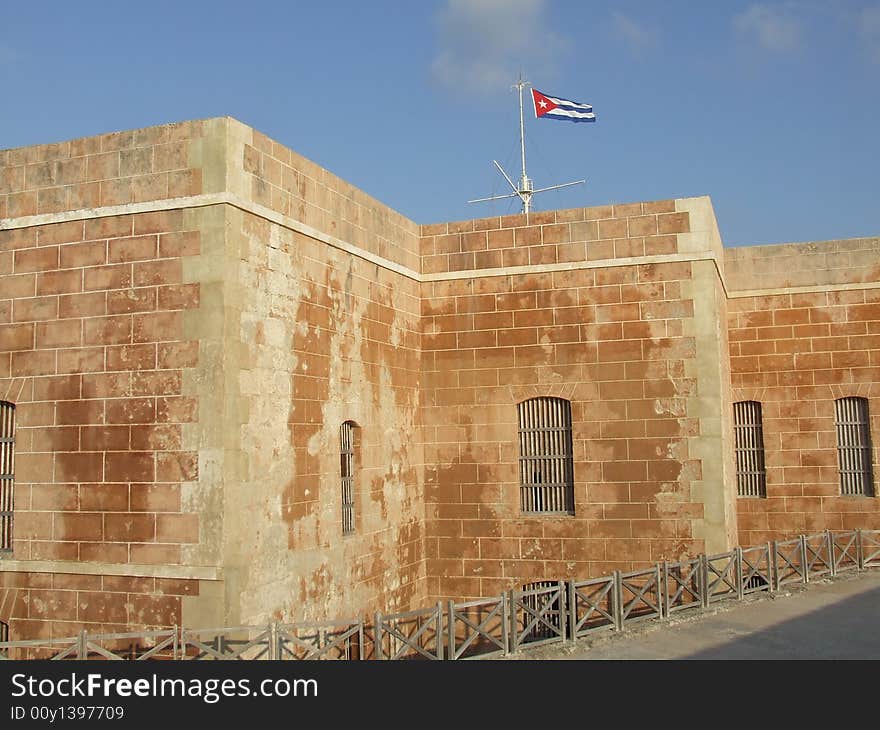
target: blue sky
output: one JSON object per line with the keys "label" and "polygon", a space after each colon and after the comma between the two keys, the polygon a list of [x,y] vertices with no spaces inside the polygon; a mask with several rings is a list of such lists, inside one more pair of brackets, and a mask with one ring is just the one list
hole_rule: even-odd
{"label": "blue sky", "polygon": [[593,104],[598,123],[576,124],[525,117],[528,170],[537,187],[587,177],[587,184],[535,197],[535,210],[710,194],[726,246],[880,235],[880,0],[728,2],[721,3],[534,0],[481,0],[302,2],[153,0],[149,3],[0,1],[0,149],[189,119],[229,114],[275,138],[422,224],[518,212],[514,201],[467,205],[467,199],[508,192],[491,162],[497,158],[515,179],[519,172],[517,100],[510,88],[520,70],[542,92]]}

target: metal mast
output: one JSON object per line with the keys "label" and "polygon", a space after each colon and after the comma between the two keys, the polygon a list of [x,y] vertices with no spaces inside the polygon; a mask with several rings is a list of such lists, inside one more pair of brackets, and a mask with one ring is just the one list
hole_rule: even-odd
{"label": "metal mast", "polygon": [[519,103],[521,161],[521,175],[518,187],[512,180],[497,161],[493,159],[493,163],[503,176],[511,188],[513,192],[509,194],[486,197],[467,201],[469,203],[484,202],[494,200],[517,197],[522,201],[522,213],[530,213],[532,195],[542,192],[585,183],[585,179],[533,190],[533,181],[527,176],[524,135],[523,89],[531,84],[520,76],[518,80],[511,88],[518,90]]}

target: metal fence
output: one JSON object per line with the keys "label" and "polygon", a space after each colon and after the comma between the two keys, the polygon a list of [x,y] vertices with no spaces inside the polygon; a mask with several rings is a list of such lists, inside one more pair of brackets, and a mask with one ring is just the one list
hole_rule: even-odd
{"label": "metal fence", "polygon": [[494,658],[536,646],[571,641],[603,631],[622,632],[638,621],[666,620],[683,611],[699,611],[724,601],[741,600],[748,595],[853,571],[880,567],[880,529],[840,532],[827,531],[672,563],[657,563],[653,567],[585,580],[543,581],[493,597],[470,601],[438,603],[428,608],[398,613],[375,613],[370,624],[359,618],[287,624],[199,629],[177,628],[117,634],[90,634],[84,631],[73,637],[0,642],[0,659],[193,660],[357,660],[376,659],[449,660]]}

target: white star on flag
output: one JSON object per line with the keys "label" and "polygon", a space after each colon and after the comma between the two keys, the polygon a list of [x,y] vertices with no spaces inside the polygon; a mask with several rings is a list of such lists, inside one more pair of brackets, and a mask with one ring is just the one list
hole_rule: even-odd
{"label": "white star on flag", "polygon": [[533,88],[532,93],[536,118],[545,118],[578,122],[595,122],[596,118],[591,105],[579,103],[545,94]]}

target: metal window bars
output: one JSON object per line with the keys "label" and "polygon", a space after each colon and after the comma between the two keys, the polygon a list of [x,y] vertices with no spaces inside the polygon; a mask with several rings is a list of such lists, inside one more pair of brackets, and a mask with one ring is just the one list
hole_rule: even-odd
{"label": "metal window bars", "polygon": [[555,513],[574,514],[572,425],[570,401],[554,397],[539,397],[524,401],[517,406],[519,427],[521,503],[522,510],[527,513]]}
{"label": "metal window bars", "polygon": [[349,535],[354,533],[355,529],[354,472],[354,452],[355,424],[351,421],[345,421],[340,428],[340,462],[341,484],[342,522],[342,535]]}
{"label": "metal window bars", "polygon": [[11,402],[0,401],[0,552],[11,551],[12,547],[14,471],[14,451],[15,407]]}
{"label": "metal window bars", "polygon": [[737,493],[741,497],[766,497],[766,476],[761,403],[756,401],[743,401],[733,403]]}
{"label": "metal window bars", "polygon": [[873,496],[874,490],[871,457],[872,446],[870,433],[868,399],[860,397],[845,397],[835,400],[835,419],[841,494],[850,495]]}

